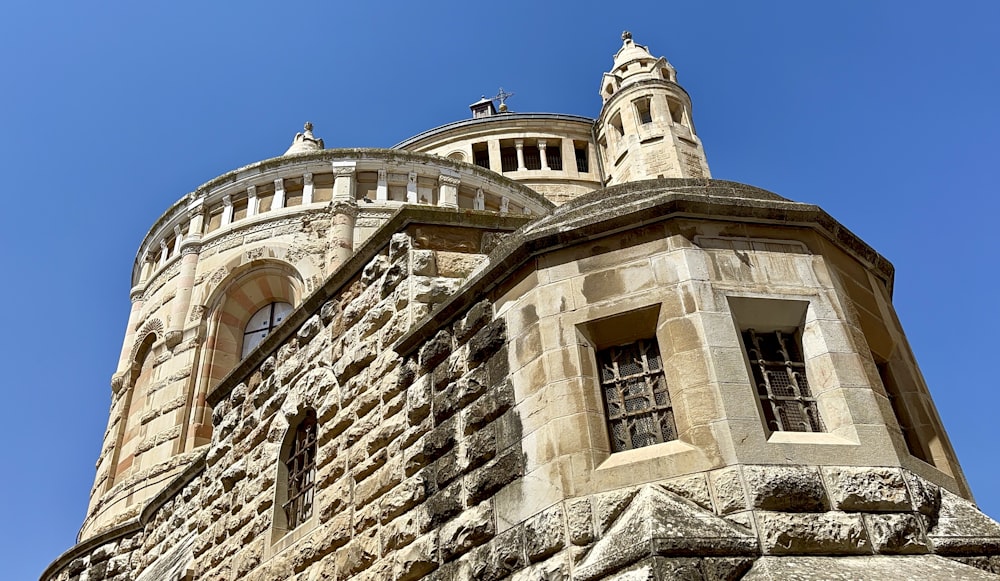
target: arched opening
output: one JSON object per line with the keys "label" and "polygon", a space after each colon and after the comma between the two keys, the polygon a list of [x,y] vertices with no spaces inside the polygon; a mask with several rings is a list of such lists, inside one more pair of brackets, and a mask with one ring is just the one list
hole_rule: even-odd
{"label": "arched opening", "polygon": [[312,409],[305,409],[291,425],[282,444],[277,470],[272,537],[272,543],[310,521],[314,513],[313,507],[314,503],[317,466],[317,453],[318,425],[316,412]]}
{"label": "arched opening", "polygon": [[137,348],[129,371],[128,386],[121,411],[113,461],[107,485],[107,490],[139,468],[139,444],[145,431],[141,418],[148,405],[150,396],[149,387],[153,382],[155,374],[154,364],[155,360],[152,354],[152,346],[156,339],[155,334],[149,333],[142,340]]}

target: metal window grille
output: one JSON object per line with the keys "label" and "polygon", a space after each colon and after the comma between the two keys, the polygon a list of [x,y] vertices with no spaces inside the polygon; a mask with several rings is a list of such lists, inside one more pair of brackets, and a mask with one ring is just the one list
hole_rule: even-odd
{"label": "metal window grille", "polygon": [[676,439],[677,433],[658,346],[654,338],[598,351],[597,355],[600,371],[600,381],[604,399],[612,451],[615,452],[643,447]]}
{"label": "metal window grille", "polygon": [[757,332],[752,328],[742,333],[745,347],[750,360],[755,382],[767,425],[774,431],[824,432],[825,428],[820,417],[817,405],[808,385],[798,332],[786,333],[780,331]]}
{"label": "metal window grille", "polygon": [[286,463],[288,500],[283,504],[288,530],[293,529],[309,518],[312,513],[316,475],[317,423],[315,411],[309,410],[296,429],[295,437]]}
{"label": "metal window grille", "polygon": [[586,146],[575,148],[577,171],[581,173],[589,173],[588,154]]}
{"label": "metal window grille", "polygon": [[547,162],[550,169],[553,170],[560,171],[563,169],[562,164],[561,149],[560,145],[556,142],[555,147],[549,146],[546,151]]}

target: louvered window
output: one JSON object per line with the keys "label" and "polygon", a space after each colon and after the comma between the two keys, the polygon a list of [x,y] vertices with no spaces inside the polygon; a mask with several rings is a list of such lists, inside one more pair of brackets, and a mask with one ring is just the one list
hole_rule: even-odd
{"label": "louvered window", "polygon": [[601,387],[605,406],[612,452],[634,449],[676,439],[677,433],[658,346],[656,339],[649,339],[597,351],[600,374]]}

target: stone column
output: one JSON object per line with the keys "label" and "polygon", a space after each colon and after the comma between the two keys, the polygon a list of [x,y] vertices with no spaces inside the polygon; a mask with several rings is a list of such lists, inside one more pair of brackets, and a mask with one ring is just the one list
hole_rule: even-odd
{"label": "stone column", "polygon": [[141,285],[146,282],[152,273],[153,270],[148,247],[143,252],[139,265],[139,273],[138,280]]}
{"label": "stone column", "polygon": [[131,363],[129,357],[135,342],[139,316],[144,303],[142,296],[146,286],[141,283],[130,290],[131,307],[128,319],[125,336],[116,372],[112,377],[111,383],[112,391],[117,394],[125,384]]}
{"label": "stone column", "polygon": [[388,201],[387,169],[378,169],[378,177],[376,195],[376,201]]}
{"label": "stone column", "polygon": [[285,192],[282,178],[274,179],[274,187],[275,191],[272,204],[272,210],[279,209],[285,207]]}
{"label": "stone column", "polygon": [[312,203],[314,187],[313,180],[313,173],[305,173],[303,176],[303,185],[302,204],[307,205]]}
{"label": "stone column", "polygon": [[408,176],[406,198],[406,202],[414,204],[418,203],[417,182],[417,172],[410,172]]}
{"label": "stone column", "polygon": [[160,249],[160,259],[159,266],[162,267],[166,263],[168,256],[168,248],[165,241],[161,239],[159,243]]}
{"label": "stone column", "polygon": [[354,178],[356,165],[356,162],[341,162],[333,161],[332,166],[334,177],[333,194],[332,199],[334,202],[341,201],[355,201],[355,182]]}
{"label": "stone column", "polygon": [[524,161],[523,148],[524,143],[522,139],[515,140],[515,144],[517,159],[517,170],[521,171],[526,169]]}
{"label": "stone column", "polygon": [[353,254],[354,231],[358,210],[355,194],[355,178],[356,162],[332,162],[334,178],[333,196],[331,208],[333,213],[332,226],[330,233],[330,256],[328,273],[334,271],[346,262]]}
{"label": "stone column", "polygon": [[[181,342],[188,313],[193,286],[201,249],[201,235],[189,235],[180,247],[181,260],[180,271],[175,280],[176,289],[171,310],[170,321],[165,337],[167,347],[172,348]],[[195,211],[188,214],[191,219],[191,227],[189,231],[194,227],[196,221],[200,222],[201,216],[200,212]]]}
{"label": "stone column", "polygon": [[502,169],[501,148],[499,140],[488,140],[488,149],[490,170],[498,174],[502,174]]}
{"label": "stone column", "polygon": [[460,179],[456,173],[446,173],[444,169],[439,177],[439,207],[458,208],[458,190],[460,183]]}
{"label": "stone column", "polygon": [[247,213],[247,217],[250,217],[256,215],[258,211],[258,207],[257,190],[256,186],[251,185],[247,189],[248,200]]}
{"label": "stone column", "polygon": [[481,187],[476,189],[476,196],[475,196],[473,209],[478,210],[485,210],[485,197],[483,189]]}
{"label": "stone column", "polygon": [[547,145],[546,140],[540,139],[537,141],[539,151],[541,163],[541,170],[550,170],[547,159]]}
{"label": "stone column", "polygon": [[225,195],[223,198],[223,202],[224,206],[223,213],[221,220],[221,227],[224,227],[232,222],[233,214],[233,207],[232,200],[230,195]]}
{"label": "stone column", "polygon": [[183,239],[180,225],[175,225],[174,230],[173,228],[175,237],[174,240],[174,244],[172,254],[175,255],[179,254],[181,246]]}

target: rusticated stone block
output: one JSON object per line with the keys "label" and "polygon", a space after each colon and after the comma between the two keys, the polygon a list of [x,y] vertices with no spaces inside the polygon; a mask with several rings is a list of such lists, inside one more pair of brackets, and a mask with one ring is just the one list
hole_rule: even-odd
{"label": "rusticated stone block", "polygon": [[823,471],[826,478],[835,508],[847,511],[907,511],[912,509],[906,486],[899,470],[890,468],[825,467]]}
{"label": "rusticated stone block", "polygon": [[462,500],[462,491],[461,482],[456,482],[444,489],[437,492],[429,497],[422,507],[425,508],[430,518],[430,524],[433,528],[439,526],[450,519],[461,511],[463,507]]}
{"label": "rusticated stone block", "polygon": [[712,500],[705,474],[698,474],[696,475],[676,478],[660,483],[663,488],[681,497],[691,501],[705,509],[712,510]]}
{"label": "rusticated stone block", "polygon": [[418,537],[431,529],[431,520],[425,506],[418,506],[406,512],[398,518],[382,526],[380,533],[382,540],[383,554],[398,548],[404,547],[414,541]]}
{"label": "rusticated stone block", "polygon": [[459,458],[459,470],[463,473],[476,468],[484,464],[496,456],[497,448],[497,431],[494,425],[490,424],[465,438],[460,447],[462,452]]}
{"label": "rusticated stone block", "polygon": [[558,504],[526,520],[524,524],[525,538],[525,548],[528,559],[533,563],[540,561],[556,553],[565,546],[565,531],[563,510],[561,505]]}
{"label": "rusticated stone block", "polygon": [[810,511],[824,511],[827,507],[826,495],[820,475],[814,468],[774,466],[743,466],[743,472],[751,507],[765,510],[795,512]]}
{"label": "rusticated stone block", "polygon": [[593,518],[591,506],[591,502],[589,496],[571,500],[565,503],[565,509],[569,539],[572,544],[580,546],[585,546],[595,540]]}
{"label": "rusticated stone block", "polygon": [[523,530],[519,527],[515,527],[499,535],[487,544],[476,549],[464,556],[461,560],[469,563],[467,579],[473,579],[487,581],[497,581],[508,578],[511,574],[523,568],[526,564],[524,552]]}
{"label": "rusticated stone block", "polygon": [[467,501],[469,505],[476,504],[488,498],[504,486],[523,476],[525,464],[524,456],[519,448],[513,447],[490,463],[470,473],[467,477]]}
{"label": "rusticated stone block", "polygon": [[415,541],[407,547],[399,551],[395,556],[393,568],[393,576],[396,581],[411,581],[422,577],[435,570],[438,566],[438,536],[434,534],[428,534]]}
{"label": "rusticated stone block", "polygon": [[461,514],[456,518],[441,528],[440,535],[441,561],[448,561],[489,540],[495,535],[494,515],[490,503],[484,502]]}
{"label": "rusticated stone block", "polygon": [[492,317],[492,303],[488,300],[483,300],[470,307],[463,318],[459,319],[453,326],[453,330],[456,341],[463,343],[486,324]]}
{"label": "rusticated stone block", "polygon": [[717,505],[716,509],[719,514],[723,515],[747,509],[747,503],[738,467],[731,467],[719,470],[710,473],[710,481],[714,491]]}
{"label": "rusticated stone block", "polygon": [[625,488],[598,495],[596,498],[596,507],[598,530],[598,536],[602,536],[627,507],[638,491],[638,488]]}
{"label": "rusticated stone block", "polygon": [[417,505],[426,498],[428,486],[423,473],[418,474],[404,481],[384,495],[379,501],[380,509],[379,521],[385,523]]}
{"label": "rusticated stone block", "polygon": [[860,515],[835,512],[804,514],[806,513],[784,513],[759,511],[757,515],[757,523],[764,554],[871,554],[872,549]]}
{"label": "rusticated stone block", "polygon": [[484,384],[484,373],[473,372],[449,384],[442,390],[434,396],[433,411],[436,423],[451,416],[457,411],[482,395],[486,388]]}
{"label": "rusticated stone block", "polygon": [[448,356],[452,350],[452,336],[445,330],[441,330],[432,338],[426,342],[419,352],[420,369],[425,373],[430,372]]}
{"label": "rusticated stone block", "polygon": [[987,555],[1000,553],[1000,524],[982,513],[973,503],[946,490],[941,489],[941,504],[936,523],[927,533],[936,553],[948,555]]}
{"label": "rusticated stone block", "polygon": [[510,382],[504,382],[491,389],[487,390],[484,395],[470,404],[463,413],[465,434],[471,434],[497,418],[513,406],[514,400],[514,392]]}
{"label": "rusticated stone block", "polygon": [[939,487],[906,470],[902,470],[903,476],[908,488],[915,509],[924,515],[932,516],[935,520],[941,504],[941,493]]}
{"label": "rusticated stone block", "polygon": [[337,551],[338,570],[348,575],[353,575],[371,566],[378,557],[378,544],[377,531],[374,529],[366,533],[355,536],[347,545]]}
{"label": "rusticated stone block", "polygon": [[925,553],[929,552],[928,544],[921,525],[921,520],[915,513],[888,513],[886,514],[866,514],[864,518],[872,545],[876,553],[893,554],[904,554]]}
{"label": "rusticated stone block", "polygon": [[474,335],[468,342],[469,348],[468,359],[470,368],[485,361],[504,347],[507,339],[505,323],[503,319],[496,319],[485,326]]}
{"label": "rusticated stone block", "polygon": [[430,376],[425,373],[421,378],[411,385],[407,391],[407,413],[410,424],[415,425],[419,423],[430,414],[432,398]]}

